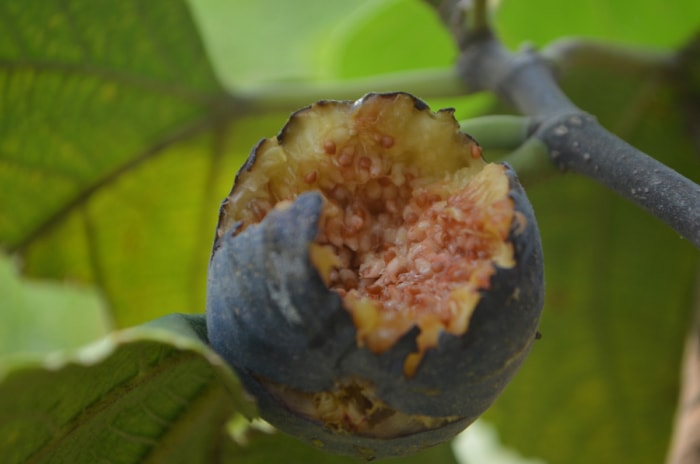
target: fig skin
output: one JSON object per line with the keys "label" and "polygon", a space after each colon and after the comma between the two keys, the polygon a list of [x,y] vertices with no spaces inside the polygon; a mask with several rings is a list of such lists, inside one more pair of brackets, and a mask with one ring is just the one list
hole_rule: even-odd
{"label": "fig skin", "polygon": [[323,202],[319,194],[309,192],[299,196],[289,209],[282,211],[272,210],[261,223],[250,227],[236,236],[225,236],[218,241],[209,269],[207,319],[209,342],[240,373],[261,376],[303,391],[320,391],[329,388],[335,379],[338,361],[355,345],[355,329],[349,313],[343,309],[340,296],[326,287],[310,260],[308,248],[317,235],[317,224]]}
{"label": "fig skin", "polygon": [[[210,265],[207,290],[207,322],[210,344],[237,372],[248,391],[256,397],[263,417],[281,430],[331,452],[355,455],[368,459],[405,455],[450,439],[481,415],[494,401],[521,365],[535,340],[544,294],[542,251],[534,212],[512,168],[504,166],[509,185],[509,196],[516,212],[508,238],[513,245],[514,268],[497,268],[490,279],[490,289],[480,291],[480,298],[471,316],[467,332],[461,335],[442,332],[437,346],[426,351],[416,371],[410,378],[405,375],[404,362],[408,354],[418,351],[416,337],[420,330],[415,326],[384,352],[378,354],[357,343],[357,331],[341,297],[327,287],[311,259],[309,249],[316,238],[324,201],[320,193],[312,191],[299,194],[292,203],[271,210],[263,220],[240,231],[236,225],[218,233]],[[320,422],[293,412],[268,387],[273,384],[301,392],[324,392],[349,379],[355,379],[372,384],[377,398],[400,413],[446,420],[441,425],[412,433],[383,438],[334,431]],[[258,144],[239,174],[255,169]],[[416,110],[423,111],[428,107],[417,99]]]}

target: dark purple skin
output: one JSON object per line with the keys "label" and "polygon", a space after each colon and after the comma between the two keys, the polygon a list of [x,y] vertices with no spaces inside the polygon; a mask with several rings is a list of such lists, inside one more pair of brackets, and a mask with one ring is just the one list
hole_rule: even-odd
{"label": "dark purple skin", "polygon": [[[209,270],[207,296],[207,326],[211,346],[236,370],[247,389],[258,399],[262,417],[284,431],[316,444],[323,443],[323,448],[332,452],[378,458],[408,454],[450,439],[484,412],[498,396],[521,365],[535,340],[544,297],[542,250],[539,233],[531,206],[513,170],[506,167],[515,207],[526,220],[524,226],[514,221],[510,235],[517,265],[511,269],[498,268],[491,279],[491,288],[482,292],[466,333],[460,336],[442,333],[438,346],[426,352],[414,376],[409,379],[404,375],[403,366],[407,354],[416,351],[417,327],[407,333],[391,348],[379,355],[358,346],[352,318],[337,294],[326,287],[309,257],[309,246],[315,239],[323,201],[319,193],[309,192],[300,195],[287,210],[272,210],[262,222],[237,233],[237,227],[217,239]],[[437,417],[459,417],[457,421],[440,428],[393,439],[380,439],[333,433],[318,423],[294,414],[268,393],[260,382],[261,378],[305,392],[318,392],[330,389],[337,380],[355,378],[372,382],[379,398],[402,413]]]}

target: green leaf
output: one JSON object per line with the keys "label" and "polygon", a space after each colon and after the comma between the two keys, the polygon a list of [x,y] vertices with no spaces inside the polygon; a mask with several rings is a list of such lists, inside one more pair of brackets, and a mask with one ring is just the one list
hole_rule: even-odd
{"label": "green leaf", "polygon": [[112,334],[98,342],[73,352],[58,352],[44,360],[11,362],[0,366],[0,452],[4,462],[54,462],[87,463],[102,462],[211,462],[228,439],[223,426],[234,413],[254,414],[254,408],[244,397],[239,383],[228,367],[201,342],[195,329],[187,330],[188,325],[202,323],[190,318],[177,320],[180,316],[175,315],[154,325],[179,325],[181,333],[190,333],[186,336],[154,327],[133,329]]}
{"label": "green leaf", "polygon": [[214,190],[225,150],[221,134],[213,135],[213,126],[231,117],[217,113],[223,94],[211,70],[188,11],[183,2],[164,0],[149,2],[127,1],[104,5],[82,0],[72,0],[59,4],[37,0],[12,0],[0,5],[0,58],[0,177],[0,195],[5,200],[0,213],[0,242],[11,250],[23,253],[27,273],[58,278],[69,277],[100,285],[118,325],[132,325],[172,311],[189,312],[202,310],[203,284],[218,202],[226,190]]}

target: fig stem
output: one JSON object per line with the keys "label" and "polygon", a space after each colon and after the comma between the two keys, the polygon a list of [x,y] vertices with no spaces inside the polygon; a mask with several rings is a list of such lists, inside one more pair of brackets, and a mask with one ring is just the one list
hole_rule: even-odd
{"label": "fig stem", "polygon": [[[592,117],[576,106],[559,87],[546,60],[532,49],[527,48],[515,54],[508,51],[493,33],[475,35],[463,27],[452,31],[461,50],[457,70],[470,91],[491,91],[523,114],[542,122],[533,136],[547,144],[551,162],[561,170],[569,170],[586,176],[606,186],[654,215],[700,249],[700,186],[677,172],[652,158],[606,130]],[[441,2],[429,2],[437,8],[446,25],[461,15],[462,1],[445,0]]]}
{"label": "fig stem", "polygon": [[511,115],[488,115],[460,121],[460,127],[462,131],[474,137],[485,150],[505,150],[510,151],[516,149],[524,143],[529,137],[533,124],[531,119],[523,116]]}
{"label": "fig stem", "polygon": [[525,188],[530,188],[560,173],[558,169],[551,163],[550,158],[549,150],[546,144],[540,139],[534,137],[529,139],[517,148],[500,159],[500,161],[506,162],[516,171],[519,180]]}

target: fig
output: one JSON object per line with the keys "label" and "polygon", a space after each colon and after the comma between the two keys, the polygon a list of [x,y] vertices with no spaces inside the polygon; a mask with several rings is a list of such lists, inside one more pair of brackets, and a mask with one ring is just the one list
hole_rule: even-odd
{"label": "fig", "polygon": [[534,213],[514,171],[506,164],[486,163],[476,140],[461,132],[451,109],[432,112],[425,103],[408,93],[368,94],[357,101],[321,101],[294,113],[277,137],[260,140],[235,178],[233,188],[221,207],[207,282],[207,327],[211,346],[236,370],[247,390],[257,399],[262,417],[281,430],[331,452],[355,455],[368,459],[405,455],[450,439],[481,415],[494,401],[524,361],[536,337],[543,300],[543,268],[541,243]]}

